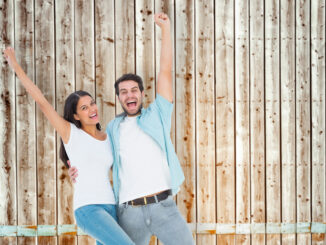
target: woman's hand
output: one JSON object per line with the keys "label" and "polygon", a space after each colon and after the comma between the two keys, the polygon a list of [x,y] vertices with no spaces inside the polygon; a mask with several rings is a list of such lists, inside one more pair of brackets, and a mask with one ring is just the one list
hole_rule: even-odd
{"label": "woman's hand", "polygon": [[8,62],[11,68],[14,68],[14,64],[16,64],[17,63],[15,55],[15,52],[13,48],[11,47],[7,47],[3,52],[3,54],[5,58]]}

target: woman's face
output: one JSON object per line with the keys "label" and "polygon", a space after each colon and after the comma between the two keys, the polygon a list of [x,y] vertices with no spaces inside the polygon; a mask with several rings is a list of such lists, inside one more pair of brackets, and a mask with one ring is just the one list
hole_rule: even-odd
{"label": "woman's face", "polygon": [[89,96],[83,96],[79,99],[76,110],[76,114],[73,115],[75,119],[80,121],[82,125],[82,127],[86,125],[95,125],[99,122],[98,109],[96,104],[94,100]]}

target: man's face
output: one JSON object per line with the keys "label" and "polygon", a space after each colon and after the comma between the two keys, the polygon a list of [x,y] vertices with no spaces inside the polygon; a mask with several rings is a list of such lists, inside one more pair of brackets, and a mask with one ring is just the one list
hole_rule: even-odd
{"label": "man's face", "polygon": [[118,98],[123,109],[127,114],[129,116],[135,116],[139,114],[142,107],[142,100],[144,96],[144,92],[141,92],[139,88],[138,83],[132,80],[128,80],[120,83],[119,84],[119,93]]}

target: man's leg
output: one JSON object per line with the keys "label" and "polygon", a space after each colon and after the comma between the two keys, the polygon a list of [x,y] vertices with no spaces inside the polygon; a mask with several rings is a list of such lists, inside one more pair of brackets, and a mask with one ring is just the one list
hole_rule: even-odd
{"label": "man's leg", "polygon": [[137,245],[148,245],[152,234],[148,227],[147,223],[146,223],[148,219],[145,216],[143,210],[143,206],[136,206],[138,207],[128,205],[120,204],[118,208],[118,222],[122,228],[135,243]]}
{"label": "man's leg", "polygon": [[151,215],[151,224],[150,228],[160,241],[162,241],[164,245],[172,245],[176,244],[181,245],[193,245],[194,241],[190,230],[186,222],[182,216],[175,203],[171,195],[167,199],[158,203],[151,205],[150,209]]}

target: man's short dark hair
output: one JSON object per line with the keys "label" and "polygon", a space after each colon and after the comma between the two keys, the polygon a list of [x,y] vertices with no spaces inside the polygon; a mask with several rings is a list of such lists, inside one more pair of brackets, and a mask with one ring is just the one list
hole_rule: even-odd
{"label": "man's short dark hair", "polygon": [[116,81],[114,85],[115,87],[115,91],[116,95],[119,95],[119,85],[121,82],[131,80],[137,82],[140,90],[142,92],[144,90],[142,78],[139,76],[135,74],[128,73],[123,75],[119,78]]}

